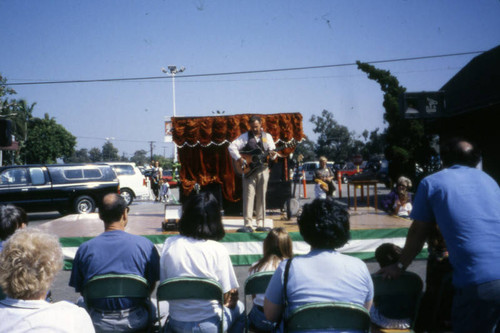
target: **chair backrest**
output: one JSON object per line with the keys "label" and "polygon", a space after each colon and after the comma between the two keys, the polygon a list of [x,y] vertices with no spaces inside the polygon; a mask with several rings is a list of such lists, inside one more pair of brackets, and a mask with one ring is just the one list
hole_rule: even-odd
{"label": "chair backrest", "polygon": [[300,306],[292,311],[287,318],[285,323],[288,332],[311,330],[325,330],[329,329],[342,330],[356,330],[362,332],[369,332],[370,328],[370,316],[368,311],[363,307],[356,304],[344,302],[321,302],[317,303],[311,303]]}
{"label": "chair backrest", "polygon": [[132,274],[107,274],[103,275],[99,275],[92,278],[85,284],[82,293],[87,306],[90,299],[103,298],[116,298],[125,297],[144,298],[148,298],[150,294],[148,283],[146,279],[140,276]]}
{"label": "chair backrest", "polygon": [[[258,272],[251,275],[246,279],[244,287],[244,298],[245,314],[247,314],[247,295],[263,294],[266,290],[269,283],[275,271],[266,271],[264,272]],[[248,332],[248,319],[246,315],[245,318],[246,322],[245,327]]]}
{"label": "chair backrest", "polygon": [[219,329],[221,333],[223,330],[223,317],[224,293],[221,286],[217,281],[208,278],[194,277],[178,277],[167,279],[161,282],[157,289],[157,293],[158,309],[160,309],[159,304],[160,301],[167,301],[185,299],[192,299],[215,300],[219,303],[222,309],[222,314]]}
{"label": "chair backrest", "polygon": [[405,272],[397,279],[384,279],[381,275],[373,274],[372,278],[374,285],[374,303],[377,307],[377,310],[385,317],[392,319],[410,319],[410,327],[413,327],[416,317],[422,294],[423,283],[420,277],[416,274],[412,272]]}

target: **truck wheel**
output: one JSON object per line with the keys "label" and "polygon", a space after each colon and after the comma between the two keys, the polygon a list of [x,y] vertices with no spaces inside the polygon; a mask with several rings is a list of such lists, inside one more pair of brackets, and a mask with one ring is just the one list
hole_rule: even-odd
{"label": "truck wheel", "polygon": [[74,203],[74,209],[76,213],[81,214],[86,214],[91,213],[95,211],[96,207],[95,201],[89,196],[84,195],[77,198]]}
{"label": "truck wheel", "polygon": [[134,198],[133,192],[129,189],[120,189],[120,194],[126,202],[127,206],[131,204],[133,202]]}

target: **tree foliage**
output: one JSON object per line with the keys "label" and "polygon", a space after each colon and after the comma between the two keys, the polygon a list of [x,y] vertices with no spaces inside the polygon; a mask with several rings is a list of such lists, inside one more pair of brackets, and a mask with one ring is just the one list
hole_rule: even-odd
{"label": "tree foliage", "polygon": [[363,146],[363,142],[356,138],[355,132],[349,131],[347,127],[338,123],[334,118],[334,114],[326,110],[322,110],[321,116],[312,115],[310,120],[315,126],[313,130],[314,132],[319,134],[317,142],[314,148],[317,157],[321,156],[325,156],[328,160],[338,162],[349,161],[354,154],[360,153]]}
{"label": "tree foliage", "polygon": [[294,159],[296,160],[301,156],[303,157],[301,158],[303,162],[316,160],[316,156],[314,150],[315,146],[314,142],[310,140],[306,137],[302,142],[298,144],[294,152]]}
{"label": "tree foliage", "polygon": [[103,145],[102,148],[102,160],[105,161],[120,161],[120,157],[118,154],[118,149],[113,145],[111,141],[107,140]]}
{"label": "tree foliage", "polygon": [[99,162],[103,161],[102,154],[100,149],[96,147],[94,147],[89,150],[89,157],[92,162]]}
{"label": "tree foliage", "polygon": [[390,176],[393,181],[402,174],[415,178],[416,172],[416,164],[420,165],[424,169],[424,173],[430,172],[433,167],[433,156],[437,155],[431,144],[433,139],[432,136],[426,134],[426,127],[423,120],[410,120],[402,118],[399,111],[399,96],[407,90],[400,84],[396,77],[391,74],[390,71],[379,69],[367,63],[362,63],[357,61],[358,69],[368,74],[368,78],[377,82],[380,86],[384,94],[384,98],[383,105],[385,109],[384,119],[388,126],[384,134],[386,144],[385,155],[389,162],[389,170]]}
{"label": "tree foliage", "polygon": [[140,166],[141,165],[147,165],[148,163],[148,158],[147,153],[149,153],[145,150],[138,150],[136,151],[135,151],[133,156],[130,159],[130,161],[136,163],[136,165]]}
{"label": "tree foliage", "polygon": [[74,153],[74,148],[76,144],[76,138],[61,125],[56,122],[54,118],[50,118],[47,112],[43,118],[32,118],[28,125],[28,132],[26,146],[21,152],[22,159],[29,163],[38,163],[47,164],[56,163],[59,158],[66,160],[70,158]]}

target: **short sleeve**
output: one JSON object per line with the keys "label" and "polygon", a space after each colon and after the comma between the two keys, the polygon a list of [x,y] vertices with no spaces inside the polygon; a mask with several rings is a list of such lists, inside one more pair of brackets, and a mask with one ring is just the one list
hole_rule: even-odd
{"label": "short sleeve", "polygon": [[284,260],[278,267],[272,277],[265,292],[265,296],[268,300],[274,304],[280,305],[284,303],[283,290],[283,282],[282,278],[285,265],[288,260]]}
{"label": "short sleeve", "polygon": [[413,203],[413,207],[410,216],[412,219],[417,220],[423,222],[428,222],[430,223],[435,221],[434,213],[429,199],[430,195],[429,190],[429,185],[426,179],[423,179],[419,185]]}

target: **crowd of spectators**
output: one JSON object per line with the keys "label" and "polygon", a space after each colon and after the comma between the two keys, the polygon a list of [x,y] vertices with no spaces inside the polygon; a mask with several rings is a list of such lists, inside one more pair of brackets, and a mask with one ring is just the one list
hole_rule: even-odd
{"label": "crowd of spectators", "polygon": [[[145,277],[152,293],[159,281],[177,277],[200,277],[213,279],[221,285],[224,293],[224,304],[222,308],[215,301],[195,300],[172,300],[158,311],[151,300],[133,298],[99,299],[86,304],[81,298],[76,305],[65,301],[52,303],[46,300],[51,284],[64,261],[58,238],[27,226],[27,218],[25,212],[13,206],[0,206],[0,286],[5,298],[0,301],[0,332],[50,331],[73,332],[131,332],[145,329],[153,323],[164,318],[167,332],[216,332],[223,311],[224,331],[242,333],[245,323],[244,306],[238,298],[239,286],[227,248],[219,242],[225,235],[219,203],[210,192],[191,195],[183,206],[183,213],[179,223],[179,235],[166,238],[160,256],[151,240],[127,233],[128,207],[119,194],[106,195],[98,212],[106,230],[100,235],[80,245],[75,256],[69,284],[81,293],[87,281],[95,276],[110,273],[133,274]],[[439,284],[452,270],[455,291],[451,319],[454,332],[496,332],[500,317],[500,204],[500,191],[497,183],[483,172],[474,168],[478,161],[478,154],[470,143],[456,139],[441,149],[446,169],[424,179],[419,186],[410,216],[413,220],[404,249],[386,243],[375,252],[381,268],[378,273],[390,279],[397,279],[410,263],[426,241],[429,245],[427,287],[431,294],[439,293]],[[373,307],[374,285],[366,264],[360,259],[343,254],[338,250],[350,240],[349,213],[343,205],[331,198],[318,198],[303,207],[298,223],[301,236],[310,247],[309,253],[294,257],[291,237],[283,228],[271,229],[263,243],[263,257],[251,266],[249,274],[266,271],[275,271],[264,294],[255,295],[248,319],[259,331],[287,331],[283,319],[299,306],[310,303],[338,301],[353,303],[371,310],[372,319],[380,327],[408,328],[410,318],[396,321],[379,315],[376,303]],[[410,181],[400,177],[393,212],[397,214],[401,205],[410,196],[402,192],[412,187]]]}

